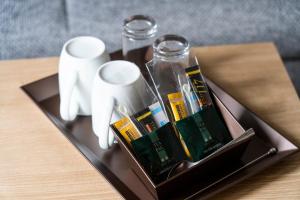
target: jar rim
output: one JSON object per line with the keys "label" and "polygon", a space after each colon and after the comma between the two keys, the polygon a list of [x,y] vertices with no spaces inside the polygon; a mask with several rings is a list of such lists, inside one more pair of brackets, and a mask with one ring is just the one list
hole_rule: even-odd
{"label": "jar rim", "polygon": [[[168,35],[164,35],[158,38],[154,41],[153,46],[154,54],[165,57],[180,56],[185,54],[189,52],[189,50],[190,46],[188,41],[183,37],[178,35],[170,34],[166,34]],[[181,43],[181,48],[176,49],[164,48],[161,47],[162,43],[165,43],[169,41],[170,43],[171,41],[179,43]]]}

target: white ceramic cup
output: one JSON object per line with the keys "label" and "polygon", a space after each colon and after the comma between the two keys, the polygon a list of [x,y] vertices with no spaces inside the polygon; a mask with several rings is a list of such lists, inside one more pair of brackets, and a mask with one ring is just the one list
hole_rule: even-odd
{"label": "white ceramic cup", "polygon": [[82,37],[77,37],[70,40],[65,43],[62,50],[59,63],[59,81],[60,103],[60,112],[62,119],[67,121],[71,121],[75,119],[77,115],[91,115],[91,92],[92,88],[93,80],[98,68],[104,63],[110,60],[109,54],[105,51],[105,44],[101,40],[94,37],[84,36],[80,36]]}
{"label": "white ceramic cup", "polygon": [[111,61],[106,63],[100,67],[95,76],[92,95],[92,120],[93,130],[99,139],[99,144],[102,149],[107,149],[113,144],[114,137],[109,125],[121,119],[121,117],[116,109],[120,105],[126,108],[129,115],[130,115],[145,108],[145,98],[147,98],[146,83],[138,67],[133,63],[127,61],[123,61]]}

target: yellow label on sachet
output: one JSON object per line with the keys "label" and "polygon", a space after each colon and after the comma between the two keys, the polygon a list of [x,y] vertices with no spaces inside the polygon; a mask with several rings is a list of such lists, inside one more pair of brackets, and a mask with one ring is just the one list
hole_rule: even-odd
{"label": "yellow label on sachet", "polygon": [[200,69],[195,69],[197,70],[191,71],[186,73],[186,76],[188,76],[196,74],[201,74],[201,73]]}
{"label": "yellow label on sachet", "polygon": [[187,111],[185,106],[184,103],[183,97],[181,93],[179,92],[175,93],[168,94],[168,97],[173,114],[175,121],[178,121],[182,119],[187,117]]}
{"label": "yellow label on sachet", "polygon": [[121,134],[125,139],[128,144],[131,144],[131,140],[132,141],[141,137],[141,135],[138,131],[134,126],[130,120],[126,117],[125,117],[120,120],[114,123],[113,125]]}
{"label": "yellow label on sachet", "polygon": [[144,114],[136,118],[138,121],[139,121],[151,115],[151,114],[150,110],[149,112],[147,112]]}

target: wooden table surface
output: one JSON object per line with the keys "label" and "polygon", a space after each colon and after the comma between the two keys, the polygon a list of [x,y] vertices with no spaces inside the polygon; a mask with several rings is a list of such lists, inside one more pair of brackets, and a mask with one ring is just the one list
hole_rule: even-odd
{"label": "wooden table surface", "polygon": [[[39,79],[57,72],[58,58],[43,58],[39,59],[29,59],[6,61],[0,61],[0,195],[0,199],[39,199],[78,199],[82,200],[101,199],[121,199],[121,197],[113,187],[103,178],[33,103],[21,90],[20,86]],[[193,52],[201,61],[204,73],[212,80],[222,87],[230,94],[299,146],[300,142],[300,105],[299,100],[276,49],[272,43],[258,43],[256,44],[219,46],[194,48]],[[279,199],[300,200],[300,157],[298,153],[257,175],[217,195],[213,199]]]}

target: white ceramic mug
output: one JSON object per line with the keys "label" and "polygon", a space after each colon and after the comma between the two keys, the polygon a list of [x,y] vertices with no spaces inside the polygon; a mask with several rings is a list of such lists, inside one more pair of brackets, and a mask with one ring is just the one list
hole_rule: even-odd
{"label": "white ceramic mug", "polygon": [[91,115],[91,92],[92,88],[93,80],[98,68],[104,63],[110,60],[109,54],[106,52],[104,43],[101,40],[94,37],[84,36],[80,36],[82,37],[77,37],[70,40],[65,43],[62,50],[59,63],[59,81],[60,103],[60,112],[62,119],[69,121],[74,120],[77,115]]}
{"label": "white ceramic mug", "polygon": [[145,108],[145,98],[147,98],[146,83],[138,67],[133,63],[126,61],[119,61],[111,61],[106,63],[100,67],[95,76],[92,95],[92,120],[93,130],[99,139],[99,144],[102,149],[108,149],[112,144],[114,139],[113,134],[109,127],[110,124],[118,121],[121,117],[116,109],[116,107],[121,105],[127,109],[129,116]]}

